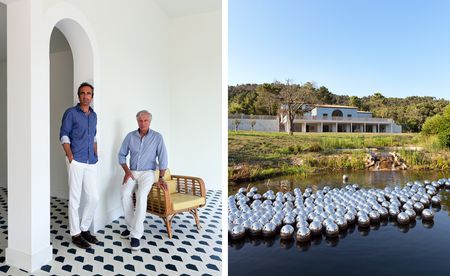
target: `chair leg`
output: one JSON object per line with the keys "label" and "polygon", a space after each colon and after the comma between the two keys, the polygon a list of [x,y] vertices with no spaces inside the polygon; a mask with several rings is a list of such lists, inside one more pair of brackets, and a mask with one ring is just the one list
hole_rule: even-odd
{"label": "chair leg", "polygon": [[170,240],[172,238],[171,223],[171,219],[167,217],[165,217],[164,219],[163,217],[164,223],[165,221],[167,232]]}
{"label": "chair leg", "polygon": [[194,214],[193,215],[197,226],[197,230],[198,228],[200,231],[201,227],[198,215],[197,209],[194,209],[190,211]]}

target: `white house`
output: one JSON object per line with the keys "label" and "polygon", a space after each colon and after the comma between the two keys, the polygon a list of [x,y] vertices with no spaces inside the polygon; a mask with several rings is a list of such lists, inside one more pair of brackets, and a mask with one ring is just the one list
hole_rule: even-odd
{"label": "white house", "polygon": [[222,98],[221,67],[222,61],[221,0],[144,0],[122,1],[78,0],[0,0],[0,185],[8,188],[8,244],[6,250],[6,263],[32,272],[52,259],[52,247],[50,243],[50,196],[68,198],[67,178],[63,152],[57,137],[63,111],[77,102],[75,88],[84,80],[95,85],[94,108],[98,115],[97,139],[99,150],[98,185],[100,201],[94,221],[93,230],[99,230],[122,214],[120,187],[123,174],[117,160],[117,154],[123,138],[130,131],[137,128],[135,117],[137,110],[146,109],[153,113],[152,128],[163,134],[169,154],[169,166],[175,174],[199,176],[205,180],[207,189],[220,190],[226,171],[221,166],[223,157],[222,150]]}
{"label": "white house", "polygon": [[[357,107],[334,105],[315,105],[313,109],[302,116],[296,116],[293,123],[293,132],[355,132],[378,133],[401,133],[401,126],[397,125],[393,119],[385,118],[373,118],[371,112],[358,111]],[[281,120],[282,129],[288,132],[290,123],[286,113],[282,111]]]}

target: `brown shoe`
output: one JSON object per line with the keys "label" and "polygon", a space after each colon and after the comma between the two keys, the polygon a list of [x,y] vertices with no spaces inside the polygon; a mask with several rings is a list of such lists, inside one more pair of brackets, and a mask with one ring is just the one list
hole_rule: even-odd
{"label": "brown shoe", "polygon": [[72,241],[75,245],[79,247],[79,248],[86,249],[91,247],[89,243],[80,235],[76,235],[78,236],[72,236]]}
{"label": "brown shoe", "polygon": [[89,231],[82,231],[81,234],[81,236],[88,242],[93,244],[97,244],[98,242],[98,241],[95,236],[91,235]]}

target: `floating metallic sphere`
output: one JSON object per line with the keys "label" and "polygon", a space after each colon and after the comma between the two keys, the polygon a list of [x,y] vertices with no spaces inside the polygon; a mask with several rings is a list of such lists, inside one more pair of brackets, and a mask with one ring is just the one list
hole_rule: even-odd
{"label": "floating metallic sphere", "polygon": [[265,224],[262,229],[262,235],[266,237],[270,237],[275,235],[276,231],[276,225],[274,223],[270,222],[269,222]]}
{"label": "floating metallic sphere", "polygon": [[305,220],[298,220],[297,225],[296,223],[296,228],[299,229],[303,227],[308,227],[309,225],[309,223]]}
{"label": "floating metallic sphere", "polygon": [[275,199],[275,195],[273,194],[268,194],[266,197],[267,201],[268,200],[274,201]]}
{"label": "floating metallic sphere", "polygon": [[412,209],[408,209],[404,212],[408,215],[410,221],[415,221],[416,216],[416,212]]}
{"label": "floating metallic sphere", "polygon": [[293,237],[294,229],[295,228],[291,225],[285,225],[281,228],[280,233],[281,240],[282,239],[289,239]]}
{"label": "floating metallic sphere", "polygon": [[305,227],[301,227],[297,230],[296,235],[296,237],[297,241],[302,242],[309,241],[311,237],[311,232],[309,228]]}
{"label": "floating metallic sphere", "polygon": [[344,217],[347,221],[348,224],[353,224],[355,223],[355,219],[356,219],[354,214],[351,212],[347,212],[344,216]]}
{"label": "floating metallic sphere", "polygon": [[424,209],[422,212],[422,219],[426,221],[429,221],[434,219],[434,212],[432,210],[428,209]]}
{"label": "floating metallic sphere", "polygon": [[261,223],[258,221],[254,222],[253,222],[249,230],[250,235],[255,236],[259,236],[261,234],[262,228],[263,227]]}
{"label": "floating metallic sphere", "polygon": [[379,222],[380,220],[380,215],[377,211],[373,210],[371,212],[370,210],[368,217],[369,215],[370,222],[375,223]]}
{"label": "floating metallic sphere", "polygon": [[432,197],[431,200],[432,205],[440,205],[441,203],[441,197],[438,195],[436,195]]}
{"label": "floating metallic sphere", "polygon": [[321,223],[317,221],[314,221],[310,223],[308,227],[311,232],[313,235],[317,235],[321,234],[322,226],[322,224]]}
{"label": "floating metallic sphere", "polygon": [[404,212],[400,212],[397,216],[397,222],[400,224],[404,225],[409,223],[409,219],[410,220],[408,215]]}
{"label": "floating metallic sphere", "polygon": [[389,214],[388,210],[384,207],[381,207],[377,210],[380,216],[380,219],[385,219],[387,218]]}
{"label": "floating metallic sphere", "polygon": [[328,237],[337,237],[339,232],[339,228],[337,224],[333,222],[328,224],[327,224],[325,228],[325,232]]}
{"label": "floating metallic sphere", "polygon": [[338,217],[335,221],[335,222],[339,228],[339,230],[343,230],[347,229],[348,225],[347,221],[346,219],[342,217]]}
{"label": "floating metallic sphere", "polygon": [[288,225],[293,225],[296,221],[294,216],[288,216],[290,215],[286,216],[283,219],[283,224]]}
{"label": "floating metallic sphere", "polygon": [[334,223],[334,220],[330,218],[325,218],[327,219],[323,220],[322,225],[324,228],[329,224]]}
{"label": "floating metallic sphere", "polygon": [[390,217],[395,218],[397,217],[400,212],[401,211],[397,208],[391,208],[390,207],[389,212]]}
{"label": "floating metallic sphere", "polygon": [[240,188],[238,191],[238,193],[242,193],[242,194],[247,192],[247,189],[244,187]]}
{"label": "floating metallic sphere", "polygon": [[248,232],[250,231],[250,228],[253,222],[250,220],[245,220],[242,225],[247,233]]}
{"label": "floating metallic sphere", "polygon": [[[259,200],[263,197],[262,196],[261,194],[254,194],[252,198],[254,199],[252,200]],[[249,196],[250,198],[250,195]]]}
{"label": "floating metallic sphere", "polygon": [[363,214],[359,216],[358,215],[358,219],[357,222],[359,226],[364,227],[368,227],[370,224],[370,219],[368,215],[364,214]]}
{"label": "floating metallic sphere", "polygon": [[402,207],[402,208],[405,212],[407,209],[413,209],[413,205],[412,205],[409,203],[405,203]]}
{"label": "floating metallic sphere", "polygon": [[413,206],[414,210],[419,214],[423,211],[424,207],[424,205],[420,202],[415,202]]}
{"label": "floating metallic sphere", "polygon": [[245,230],[243,226],[241,225],[235,225],[232,229],[230,233],[231,238],[234,240],[240,239],[244,237],[245,235]]}
{"label": "floating metallic sphere", "polygon": [[445,183],[445,187],[446,189],[450,189],[450,181],[446,181]]}
{"label": "floating metallic sphere", "polygon": [[430,204],[430,202],[427,197],[422,196],[420,200],[421,201],[419,202],[423,204],[425,208],[429,206]]}

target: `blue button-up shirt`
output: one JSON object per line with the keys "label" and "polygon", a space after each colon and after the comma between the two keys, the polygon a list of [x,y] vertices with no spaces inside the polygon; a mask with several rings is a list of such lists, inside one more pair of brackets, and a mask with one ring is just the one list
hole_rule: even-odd
{"label": "blue button-up shirt", "polygon": [[141,138],[139,130],[128,133],[123,142],[118,155],[119,160],[119,164],[127,164],[126,157],[130,152],[130,169],[135,171],[156,170],[159,164],[159,169],[163,170],[167,169],[168,163],[168,158],[167,153],[161,133],[149,129],[148,133]]}
{"label": "blue button-up shirt", "polygon": [[60,137],[61,143],[69,143],[75,160],[82,163],[93,164],[97,163],[98,158],[94,153],[94,144],[96,141],[96,135],[97,115],[90,106],[88,114],[84,113],[79,104],[77,105],[66,110],[63,116],[60,131]]}

